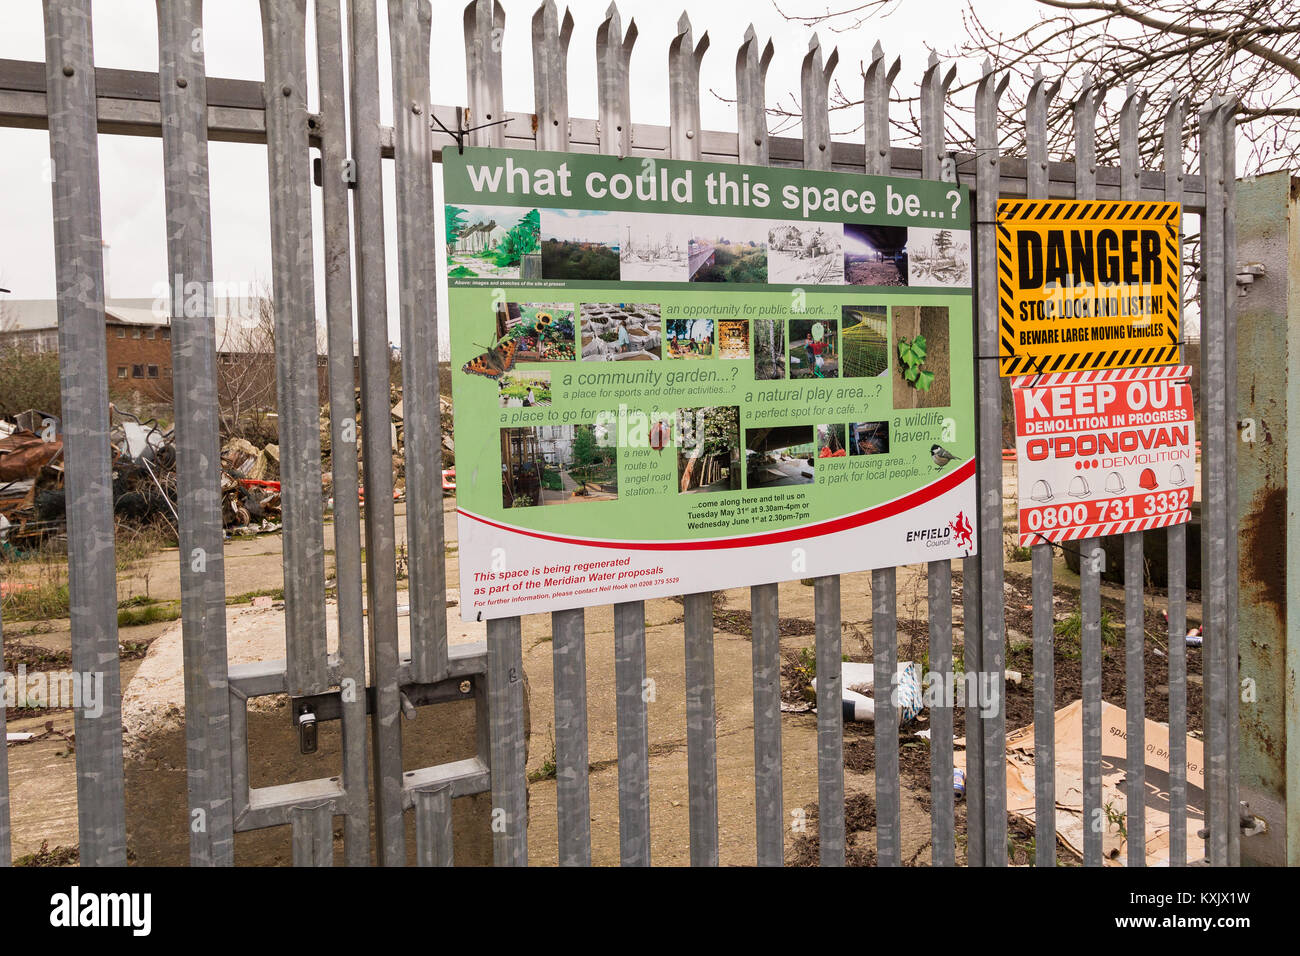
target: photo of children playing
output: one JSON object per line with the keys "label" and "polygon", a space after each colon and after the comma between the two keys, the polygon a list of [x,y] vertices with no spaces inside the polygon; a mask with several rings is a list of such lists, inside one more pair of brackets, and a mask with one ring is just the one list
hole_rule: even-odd
{"label": "photo of children playing", "polygon": [[703,493],[737,490],[741,488],[739,428],[739,406],[716,406],[710,407],[678,409],[677,414],[677,441],[679,493]]}
{"label": "photo of children playing", "polygon": [[834,319],[801,319],[790,321],[790,378],[838,378],[839,358],[837,340],[838,322]]}
{"label": "photo of children playing", "polygon": [[750,489],[807,484],[814,482],[816,446],[813,425],[796,425],[745,429],[746,455],[746,487]]}
{"label": "photo of children playing", "polygon": [[665,334],[667,357],[671,358],[694,359],[710,357],[714,354],[714,321],[710,319],[671,319],[665,323]]}
{"label": "photo of children playing", "polygon": [[572,303],[505,302],[498,304],[496,312],[496,335],[498,342],[513,340],[517,350],[514,356],[516,362],[572,361],[575,356],[574,331],[574,307]]}
{"label": "photo of children playing", "polygon": [[548,426],[501,429],[502,497],[504,507],[514,508],[614,500],[618,498],[617,449],[602,425],[555,425]]}
{"label": "photo of children playing", "polygon": [[661,332],[660,307],[656,304],[607,303],[582,303],[581,308],[581,352],[583,361],[660,360]]}
{"label": "photo of children playing", "polygon": [[503,374],[498,382],[500,408],[551,406],[551,376],[549,371],[529,371],[517,369],[511,372]]}

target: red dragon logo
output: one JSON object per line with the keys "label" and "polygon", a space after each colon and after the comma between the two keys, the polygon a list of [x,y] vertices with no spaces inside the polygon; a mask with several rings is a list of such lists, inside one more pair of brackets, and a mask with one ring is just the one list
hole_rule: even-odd
{"label": "red dragon logo", "polygon": [[950,522],[948,526],[954,534],[954,539],[958,546],[964,549],[970,548],[973,543],[973,529],[963,512],[959,512],[954,521]]}

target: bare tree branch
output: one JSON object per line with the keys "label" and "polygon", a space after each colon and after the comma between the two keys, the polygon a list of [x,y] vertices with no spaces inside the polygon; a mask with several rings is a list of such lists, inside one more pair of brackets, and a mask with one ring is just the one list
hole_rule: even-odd
{"label": "bare tree branch", "polygon": [[[1141,159],[1151,168],[1163,164],[1163,120],[1172,103],[1185,100],[1197,105],[1219,95],[1236,101],[1242,174],[1300,167],[1300,19],[1293,4],[1266,0],[1055,0],[1037,0],[1045,10],[1035,23],[1010,35],[986,26],[972,1],[962,15],[967,40],[941,55],[952,58],[992,59],[995,69],[1009,73],[1013,80],[999,106],[1004,150],[1010,155],[1024,155],[1024,104],[1036,70],[1066,79],[1066,87],[1049,110],[1048,150],[1065,158],[1074,153],[1071,100],[1088,74],[1097,87],[1112,92],[1103,106],[1097,127],[1099,163],[1118,163],[1118,94],[1131,84],[1150,93],[1140,132]],[[891,0],[872,0],[816,15],[792,16],[777,8],[784,18],[802,25],[850,32],[871,17],[887,18],[899,6]],[[969,93],[978,77],[954,87],[949,103],[947,130],[951,146],[960,151],[974,151]],[[916,145],[920,138],[915,96],[898,89],[891,100],[895,108],[891,122],[897,145]],[[862,125],[862,100],[847,97],[837,85],[829,102],[837,127],[854,131]],[[802,111],[796,97],[789,94],[769,110],[776,133],[797,127]],[[1189,110],[1187,164],[1195,163],[1197,114]]]}

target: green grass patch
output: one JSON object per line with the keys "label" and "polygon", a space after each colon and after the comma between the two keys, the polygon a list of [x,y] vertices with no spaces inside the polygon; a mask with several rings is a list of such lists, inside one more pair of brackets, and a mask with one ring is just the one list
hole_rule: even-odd
{"label": "green grass patch", "polygon": [[227,606],[240,604],[251,603],[254,598],[270,596],[275,601],[284,601],[285,593],[283,587],[274,588],[260,589],[246,592],[236,595],[228,595],[226,599]]}
{"label": "green grass patch", "polygon": [[529,773],[528,780],[531,783],[536,783],[540,781],[551,779],[555,779],[557,775],[557,766],[549,757],[540,768]]}
{"label": "green grass patch", "polygon": [[[1082,621],[1080,612],[1076,611],[1054,625],[1054,630],[1057,637],[1081,645]],[[1117,622],[1110,610],[1103,608],[1100,617],[1101,638],[1103,645],[1112,646],[1119,644],[1122,639],[1124,629]]]}
{"label": "green grass patch", "polygon": [[119,628],[176,620],[181,616],[180,604],[171,602],[163,603],[151,603],[140,606],[123,607],[118,610],[117,621]]}
{"label": "green grass patch", "polygon": [[541,766],[528,774],[528,782],[533,783],[556,778],[558,770],[556,745],[552,733],[550,741],[550,751]]}
{"label": "green grass patch", "polygon": [[27,586],[15,589],[5,596],[0,606],[4,621],[34,621],[69,617],[69,593],[66,575],[42,572],[38,578]]}

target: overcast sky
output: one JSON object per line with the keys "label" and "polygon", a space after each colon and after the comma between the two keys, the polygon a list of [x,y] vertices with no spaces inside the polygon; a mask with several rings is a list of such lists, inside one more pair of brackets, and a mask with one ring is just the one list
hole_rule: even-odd
{"label": "overcast sky", "polygon": [[[161,140],[102,135],[100,149],[104,238],[109,244],[109,296],[150,297],[167,274]],[[49,186],[45,179],[49,140],[46,132],[0,129],[0,282],[16,299],[54,296],[53,237]],[[785,19],[768,0],[697,0],[687,4],[698,39],[706,29],[712,43],[701,68],[702,122],[706,129],[735,129],[734,110],[709,90],[733,97],[735,56],[747,24],[753,22],[761,39],[775,38],[776,54],[768,75],[768,102],[798,87],[800,65],[811,31]],[[213,142],[210,146],[215,280],[270,285],[269,217],[264,147]],[[853,33],[821,32],[824,49],[838,44],[842,58],[835,77],[856,97],[861,91],[860,64],[878,38],[889,54],[903,57],[898,91],[910,94],[922,75],[929,46],[949,50],[961,40],[963,0],[928,0],[923,3],[899,4],[886,20],[874,19]],[[625,26],[634,16],[640,33],[632,57],[632,111],[636,123],[668,123],[666,60],[681,9],[655,0],[624,0],[619,5]],[[205,5],[205,49],[209,76],[262,79],[262,41],[258,0],[209,0]],[[153,71],[157,69],[156,0],[93,0],[96,66]],[[434,2],[433,101],[454,106],[466,102],[466,82],[462,35],[462,2]],[[574,0],[569,5],[576,22],[569,53],[570,111],[575,118],[597,116],[594,58],[595,33],[604,16],[607,0]],[[539,3],[534,0],[502,0],[506,12],[504,100],[507,110],[533,112],[530,20]],[[40,0],[3,0],[0,58],[43,60],[44,34]],[[1033,0],[1002,0],[982,13],[988,26],[1022,26],[1038,15]],[[397,341],[391,162],[387,199],[390,337]],[[786,14],[825,12],[828,0],[783,0]],[[387,60],[386,15],[381,15],[380,62]],[[960,62],[959,81],[974,76],[978,63]],[[381,90],[390,89],[386,65],[381,66]],[[431,216],[431,229],[441,233],[442,216]],[[391,107],[386,101],[381,114],[391,122]],[[318,267],[317,297],[324,300]]]}

